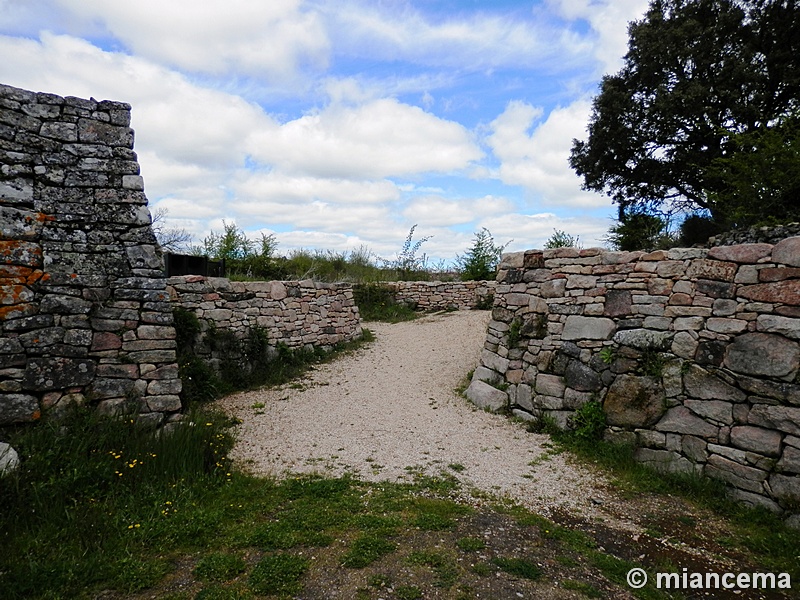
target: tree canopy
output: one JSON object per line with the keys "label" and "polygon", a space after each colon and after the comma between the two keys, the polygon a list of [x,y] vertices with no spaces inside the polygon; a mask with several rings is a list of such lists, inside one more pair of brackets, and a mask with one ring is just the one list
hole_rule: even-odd
{"label": "tree canopy", "polygon": [[583,188],[608,194],[620,206],[620,214],[707,210],[716,222],[741,226],[765,217],[764,209],[777,218],[798,215],[800,168],[800,12],[797,0],[652,0],[644,19],[629,25],[629,48],[619,73],[605,76],[594,100],[586,141],[574,140],[569,163],[583,179]]}

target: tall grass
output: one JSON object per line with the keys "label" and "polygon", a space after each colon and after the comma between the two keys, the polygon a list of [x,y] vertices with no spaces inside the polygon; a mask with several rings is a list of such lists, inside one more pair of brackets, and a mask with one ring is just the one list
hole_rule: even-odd
{"label": "tall grass", "polygon": [[197,503],[210,490],[225,484],[230,477],[227,453],[233,442],[226,417],[206,412],[156,432],[129,418],[103,418],[89,408],[77,408],[61,419],[49,419],[35,426],[5,430],[2,435],[20,452],[21,467],[0,480],[0,587],[2,598],[55,597],[75,597],[98,582],[112,582],[118,588],[130,591],[151,585],[164,574],[169,566],[152,551],[151,543],[168,544],[170,538],[190,536],[194,524],[185,522],[182,513],[188,504]]}

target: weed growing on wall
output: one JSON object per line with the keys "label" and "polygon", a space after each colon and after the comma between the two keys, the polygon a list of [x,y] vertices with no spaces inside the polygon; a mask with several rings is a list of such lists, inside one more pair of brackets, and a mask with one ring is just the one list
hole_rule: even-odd
{"label": "weed growing on wall", "polygon": [[596,400],[589,400],[577,409],[569,418],[568,422],[574,434],[577,438],[589,441],[598,440],[602,439],[606,425],[606,418],[601,403]]}

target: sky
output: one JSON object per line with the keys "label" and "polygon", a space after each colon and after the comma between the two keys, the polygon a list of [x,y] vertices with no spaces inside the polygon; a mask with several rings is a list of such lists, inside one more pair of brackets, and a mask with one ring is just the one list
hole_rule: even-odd
{"label": "sky", "polygon": [[616,212],[606,196],[581,190],[581,181],[567,163],[573,138],[585,139],[592,101],[602,76],[619,70],[627,48],[627,23],[642,18],[648,0],[202,0],[0,0],[0,83],[40,92],[131,103],[137,153],[151,210],[166,209],[168,226],[189,231],[198,245],[210,231],[220,232],[230,222],[253,238],[273,234],[283,255],[297,249],[343,252],[366,247],[377,259],[395,259],[413,225],[416,239],[430,237],[421,247],[431,266],[450,262],[466,252],[482,227],[509,251],[540,248],[556,229],[578,237],[582,247],[601,246]]}

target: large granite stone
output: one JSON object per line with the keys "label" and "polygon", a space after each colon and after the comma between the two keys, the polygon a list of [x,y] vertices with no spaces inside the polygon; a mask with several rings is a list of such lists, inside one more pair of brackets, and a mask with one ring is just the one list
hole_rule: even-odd
{"label": "large granite stone", "polygon": [[762,333],[748,333],[736,337],[733,343],[729,345],[725,355],[724,366],[736,372],[751,375],[774,377],[783,377],[798,371],[800,359],[800,345],[779,335]]}
{"label": "large granite stone", "polygon": [[495,412],[507,408],[509,399],[507,393],[491,386],[489,384],[479,380],[473,379],[470,385],[465,392],[466,397],[474,404],[480,408],[489,410]]}
{"label": "large granite stone", "polygon": [[604,318],[584,317],[570,314],[567,318],[562,334],[562,340],[605,340],[610,339],[617,327],[612,319]]}
{"label": "large granite stone", "polygon": [[800,266],[800,237],[791,237],[778,242],[772,250],[772,260],[777,263],[783,264],[796,267]]}
{"label": "large granite stone", "polygon": [[666,410],[665,393],[658,381],[651,377],[642,377],[630,375],[621,375],[616,378],[606,395],[603,405],[608,424],[623,427],[642,428],[651,426],[659,420]]}

